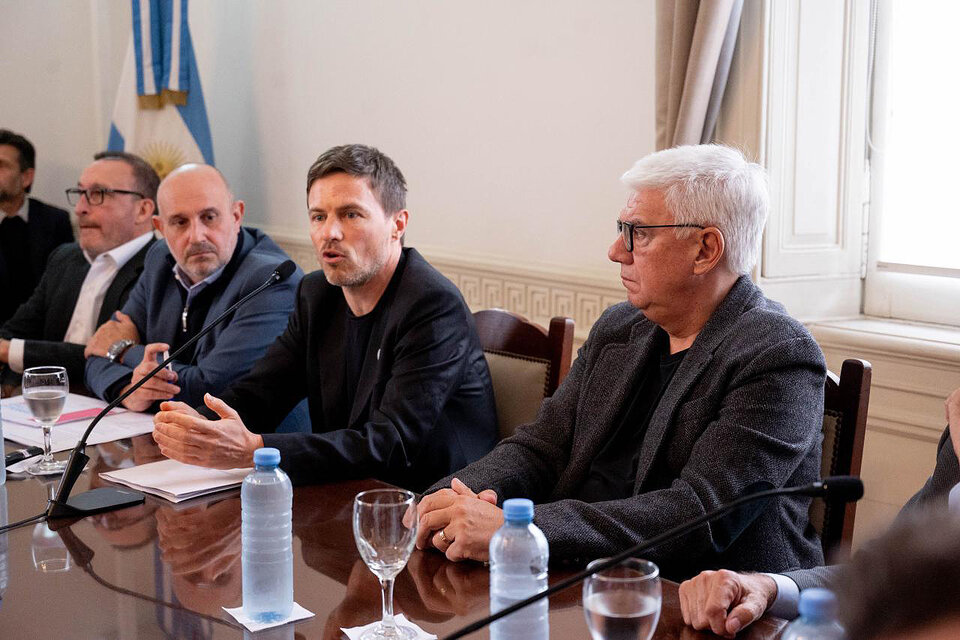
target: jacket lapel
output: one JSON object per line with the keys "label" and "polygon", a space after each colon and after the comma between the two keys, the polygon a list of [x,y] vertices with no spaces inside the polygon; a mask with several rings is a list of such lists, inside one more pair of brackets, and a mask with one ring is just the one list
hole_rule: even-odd
{"label": "jacket lapel", "polygon": [[[570,459],[593,460],[615,431],[621,420],[647,364],[651,359],[657,343],[657,327],[651,322],[643,320],[632,326],[629,336],[624,342],[610,342],[604,346],[580,397],[576,430],[583,434],[574,438],[574,447],[578,450],[571,451]],[[584,473],[589,471],[589,463],[583,469]]]}
{"label": "jacket lapel", "polygon": [[647,478],[670,427],[679,404],[687,397],[688,392],[712,360],[715,352],[742,313],[745,306],[759,291],[747,276],[741,276],[701,330],[664,393],[651,418],[641,445],[634,493],[638,492]]}
{"label": "jacket lapel", "polygon": [[[314,354],[317,362],[316,371],[320,379],[316,387],[319,391],[324,409],[324,420],[327,425],[332,425],[336,428],[342,427],[336,414],[337,408],[343,404],[344,392],[344,378],[346,319],[346,302],[342,295],[340,288],[330,285],[328,289],[331,295],[319,297],[314,304],[311,315],[315,318],[325,316],[332,325],[321,331],[317,330],[317,335],[329,335],[330,339],[324,339]],[[343,408],[343,416],[351,408]]]}
{"label": "jacket lapel", "polygon": [[[83,256],[82,252],[77,246],[76,251],[71,251],[64,260],[61,277],[62,285],[57,287],[55,296],[50,303],[50,312],[47,317],[47,322],[50,329],[49,336],[58,336],[62,340],[69,327],[79,296],[82,285],[91,266]],[[56,295],[63,292],[66,295]]]}
{"label": "jacket lapel", "polygon": [[389,304],[378,317],[371,332],[359,379],[358,386],[350,412],[348,426],[358,421],[368,402],[376,384],[379,379],[381,370],[380,364],[382,359],[386,360],[392,356],[384,353],[383,340],[385,329],[390,312]]}
{"label": "jacket lapel", "polygon": [[121,309],[125,300],[124,294],[130,290],[142,273],[144,266],[144,259],[147,252],[156,240],[152,238],[147,244],[124,264],[124,265],[117,273],[106,292],[98,314],[97,327],[109,320],[114,310]]}

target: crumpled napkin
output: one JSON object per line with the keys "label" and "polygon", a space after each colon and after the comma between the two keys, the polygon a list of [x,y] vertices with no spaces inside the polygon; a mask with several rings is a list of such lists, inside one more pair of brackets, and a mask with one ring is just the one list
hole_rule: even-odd
{"label": "crumpled napkin", "polygon": [[[412,629],[416,632],[415,640],[437,640],[437,635],[426,632],[418,626],[410,621],[401,613],[394,616],[396,625],[408,627]],[[368,629],[380,623],[380,619],[366,625],[358,627],[340,629],[347,635],[350,640],[358,640],[363,633]]]}
{"label": "crumpled napkin", "polygon": [[295,621],[311,617],[315,614],[294,602],[293,606],[289,615],[285,618],[275,622],[262,622],[253,620],[245,614],[242,607],[232,608],[222,608],[245,627],[249,630],[253,632],[272,627],[280,626]]}

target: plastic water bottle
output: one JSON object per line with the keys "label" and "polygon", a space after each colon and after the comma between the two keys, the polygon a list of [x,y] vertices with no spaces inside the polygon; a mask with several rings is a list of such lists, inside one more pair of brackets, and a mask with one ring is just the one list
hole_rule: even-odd
{"label": "plastic water bottle", "polygon": [[844,630],[837,620],[838,604],[835,596],[830,590],[819,588],[812,588],[801,591],[798,608],[800,617],[786,627],[782,636],[782,640],[842,640],[846,637]]}
{"label": "plastic water bottle", "polygon": [[[549,554],[547,541],[541,530],[532,523],[534,510],[532,501],[525,499],[509,499],[504,502],[503,508],[505,523],[494,535],[489,545],[491,614],[499,611],[516,602],[546,589],[547,583]],[[491,640],[546,640],[549,636],[548,613],[548,599],[544,598],[493,623],[491,629]]]}
{"label": "plastic water bottle", "polygon": [[255,469],[244,480],[241,489],[242,533],[242,593],[244,613],[253,619],[262,622],[276,622],[285,618],[291,613],[293,600],[292,511],[292,485],[287,475],[278,468],[280,453],[276,448],[259,448],[254,453]]}

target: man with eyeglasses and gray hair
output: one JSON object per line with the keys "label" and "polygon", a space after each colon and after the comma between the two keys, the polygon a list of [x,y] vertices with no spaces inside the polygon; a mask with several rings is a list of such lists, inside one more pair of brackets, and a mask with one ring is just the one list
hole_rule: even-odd
{"label": "man with eyeglasses and gray hair", "polygon": [[[805,328],[761,292],[749,277],[757,259],[769,201],[764,170],[727,146],[703,145],[668,149],[642,158],[621,178],[631,192],[615,223],[619,232],[607,254],[618,265],[628,301],[610,307],[594,325],[569,374],[555,394],[544,401],[536,419],[499,444],[490,454],[434,485],[419,504],[418,547],[439,549],[451,560],[486,560],[489,540],[504,521],[500,505],[505,498],[530,497],[535,503],[535,520],[550,542],[551,558],[581,560],[610,556],[745,494],[765,489],[810,483],[819,477],[825,363],[820,349]],[[647,553],[667,577],[679,579],[711,566],[766,571],[816,565],[823,558],[817,535],[808,521],[809,498],[791,497],[772,503],[759,503]]]}
{"label": "man with eyeglasses and gray hair", "polygon": [[[122,307],[143,269],[144,257],[153,241],[152,217],[156,209],[155,199],[160,180],[153,168],[138,156],[122,152],[103,152],[95,155],[94,160],[82,173],[76,187],[66,190],[68,202],[73,205],[79,228],[78,242],[61,245],[52,252],[38,286],[30,297],[0,329],[0,361],[16,374],[31,366],[58,365],[66,367],[71,382],[82,383],[84,376],[84,347],[97,328]],[[14,381],[15,377],[6,376],[7,383]]]}

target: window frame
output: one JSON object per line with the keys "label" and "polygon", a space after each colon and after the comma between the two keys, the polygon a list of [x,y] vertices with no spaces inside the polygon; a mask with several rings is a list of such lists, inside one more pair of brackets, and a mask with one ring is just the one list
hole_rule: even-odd
{"label": "window frame", "polygon": [[876,13],[872,76],[868,78],[870,95],[868,131],[869,138],[868,151],[870,172],[869,181],[869,210],[863,294],[863,314],[868,316],[960,326],[960,269],[954,269],[884,262],[878,259],[879,244],[883,230],[882,218],[884,204],[881,196],[884,173],[884,155],[876,150],[884,147],[886,131],[886,99],[888,88],[888,74],[891,13],[891,0],[880,0],[874,4]]}

